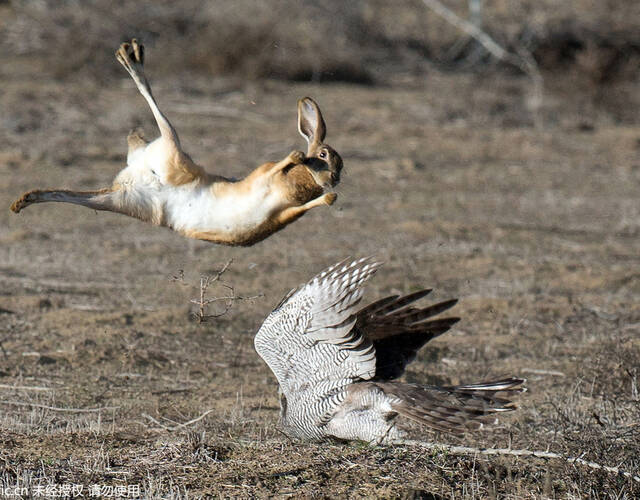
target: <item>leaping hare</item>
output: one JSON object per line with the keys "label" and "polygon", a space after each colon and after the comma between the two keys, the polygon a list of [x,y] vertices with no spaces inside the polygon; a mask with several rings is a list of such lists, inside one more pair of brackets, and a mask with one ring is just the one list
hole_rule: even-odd
{"label": "leaping hare", "polygon": [[157,105],[143,71],[144,47],[134,38],[130,43],[123,43],[116,52],[117,58],[134,80],[139,91],[149,104],[161,133],[159,138],[149,144],[138,131],[130,133],[127,139],[128,143],[127,165],[116,177],[111,187],[95,191],[47,190],[33,190],[22,195],[10,208],[16,213],[31,204],[51,201],[78,204],[94,209],[122,213],[156,225],[166,226],[188,237],[229,245],[250,246],[264,239],[297,219],[313,207],[333,204],[338,196],[333,192],[324,193],[325,189],[336,185],[340,179],[342,160],[338,153],[323,142],[327,130],[319,107],[311,98],[306,97],[298,101],[298,129],[308,142],[307,155],[300,151],[292,151],[283,161],[264,163],[240,181],[208,173],[193,162],[189,155],[182,150],[177,133]]}

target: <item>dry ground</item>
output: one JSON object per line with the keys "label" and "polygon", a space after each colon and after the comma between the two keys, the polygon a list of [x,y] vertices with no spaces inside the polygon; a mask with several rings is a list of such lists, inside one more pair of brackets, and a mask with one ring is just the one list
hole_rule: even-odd
{"label": "dry ground", "polygon": [[[15,216],[7,208],[22,191],[37,187],[96,188],[106,186],[124,164],[128,129],[141,125],[154,136],[152,117],[123,70],[102,80],[38,78],[22,61],[0,68],[0,361],[0,483],[10,485],[83,484],[139,485],[144,497],[275,496],[372,496],[422,498],[486,497],[499,498],[632,498],[640,495],[640,482],[558,461],[531,458],[459,456],[407,448],[370,448],[356,444],[291,442],[277,431],[278,407],[274,378],[252,349],[253,333],[284,293],[324,267],[347,256],[375,255],[387,263],[368,286],[368,299],[429,285],[435,298],[461,297],[455,312],[464,318],[453,330],[428,346],[406,374],[407,381],[430,383],[471,382],[505,374],[527,376],[529,392],[521,398],[519,410],[491,429],[459,439],[414,428],[414,437],[446,443],[548,450],[640,473],[640,122],[618,117],[631,114],[616,99],[617,92],[637,92],[638,81],[592,90],[577,79],[547,78],[541,128],[533,127],[528,79],[502,72],[451,75],[437,72],[380,86],[328,85],[259,81],[248,84],[225,78],[153,76],[154,51],[148,53],[149,75],[159,102],[175,124],[188,151],[209,170],[239,176],[263,161],[278,159],[303,144],[295,129],[295,101],[304,94],[316,97],[324,112],[331,144],[344,156],[345,169],[336,206],[314,210],[286,230],[247,250],[194,242],[125,217],[61,204],[36,205]],[[234,303],[228,314],[201,324],[192,319],[200,274],[210,274],[233,258],[225,279],[239,295],[263,297]]]}

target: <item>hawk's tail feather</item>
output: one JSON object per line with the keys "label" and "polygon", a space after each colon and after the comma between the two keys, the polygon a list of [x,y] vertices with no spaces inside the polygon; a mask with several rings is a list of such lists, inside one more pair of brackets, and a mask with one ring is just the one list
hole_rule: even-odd
{"label": "hawk's tail feather", "polygon": [[496,413],[511,411],[517,408],[511,398],[526,390],[523,386],[525,379],[512,377],[495,381],[466,385],[448,387],[420,386],[412,384],[391,382],[376,384],[388,395],[394,397],[391,404],[393,408],[398,414],[438,430],[459,434],[468,429],[477,429],[494,417]]}

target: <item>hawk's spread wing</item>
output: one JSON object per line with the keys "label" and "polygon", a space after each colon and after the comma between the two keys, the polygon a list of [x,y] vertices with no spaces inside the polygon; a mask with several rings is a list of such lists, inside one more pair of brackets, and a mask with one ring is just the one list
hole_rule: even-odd
{"label": "hawk's spread wing", "polygon": [[368,380],[374,376],[376,369],[375,349],[369,340],[354,330],[356,308],[362,296],[362,284],[373,275],[380,264],[366,258],[350,262],[341,262],[323,271],[306,284],[291,291],[267,318],[256,335],[254,342],[257,352],[269,366],[277,378],[284,395],[289,398],[296,393],[311,391],[319,398],[331,394],[356,380]]}
{"label": "hawk's spread wing", "polygon": [[407,365],[415,358],[418,351],[430,340],[449,330],[460,319],[456,317],[432,319],[436,316],[454,306],[458,300],[453,299],[423,307],[412,307],[413,303],[429,294],[431,290],[426,289],[400,297],[396,295],[379,300],[360,310],[356,315],[357,320],[353,330],[372,342],[376,350],[376,380],[392,380],[402,375]]}

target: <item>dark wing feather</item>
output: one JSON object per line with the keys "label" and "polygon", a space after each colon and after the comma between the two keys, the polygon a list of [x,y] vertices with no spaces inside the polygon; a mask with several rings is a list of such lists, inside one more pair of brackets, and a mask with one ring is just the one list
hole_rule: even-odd
{"label": "dark wing feather", "polygon": [[374,341],[373,343],[376,350],[376,371],[375,378],[381,380],[392,380],[398,378],[404,373],[406,366],[414,360],[418,352],[427,342],[449,330],[451,326],[457,322],[460,318],[447,318],[420,325],[408,330],[404,333]]}
{"label": "dark wing feather", "polygon": [[358,316],[364,319],[369,316],[374,314],[381,315],[388,314],[404,307],[409,304],[422,298],[431,293],[432,289],[424,289],[401,297],[398,295],[390,296],[379,300],[369,305],[358,312]]}
{"label": "dark wing feather", "polygon": [[428,386],[424,387],[411,384],[392,382],[374,383],[387,394],[395,396],[397,400],[391,404],[393,409],[401,415],[438,430],[460,433],[467,429],[476,429],[480,427],[496,413],[514,410],[515,406],[511,399],[517,394],[526,391],[522,386],[524,379],[512,377],[507,379],[464,386],[442,387]]}
{"label": "dark wing feather", "polygon": [[408,307],[414,302],[426,296],[432,290],[426,289],[403,296],[392,296],[379,300],[360,310],[357,314],[355,330],[373,342],[376,352],[376,379],[383,380],[392,380],[402,375],[406,366],[414,359],[418,351],[430,340],[445,332],[460,319],[455,317],[432,320],[429,319],[452,307],[458,302],[456,298],[422,308]]}

